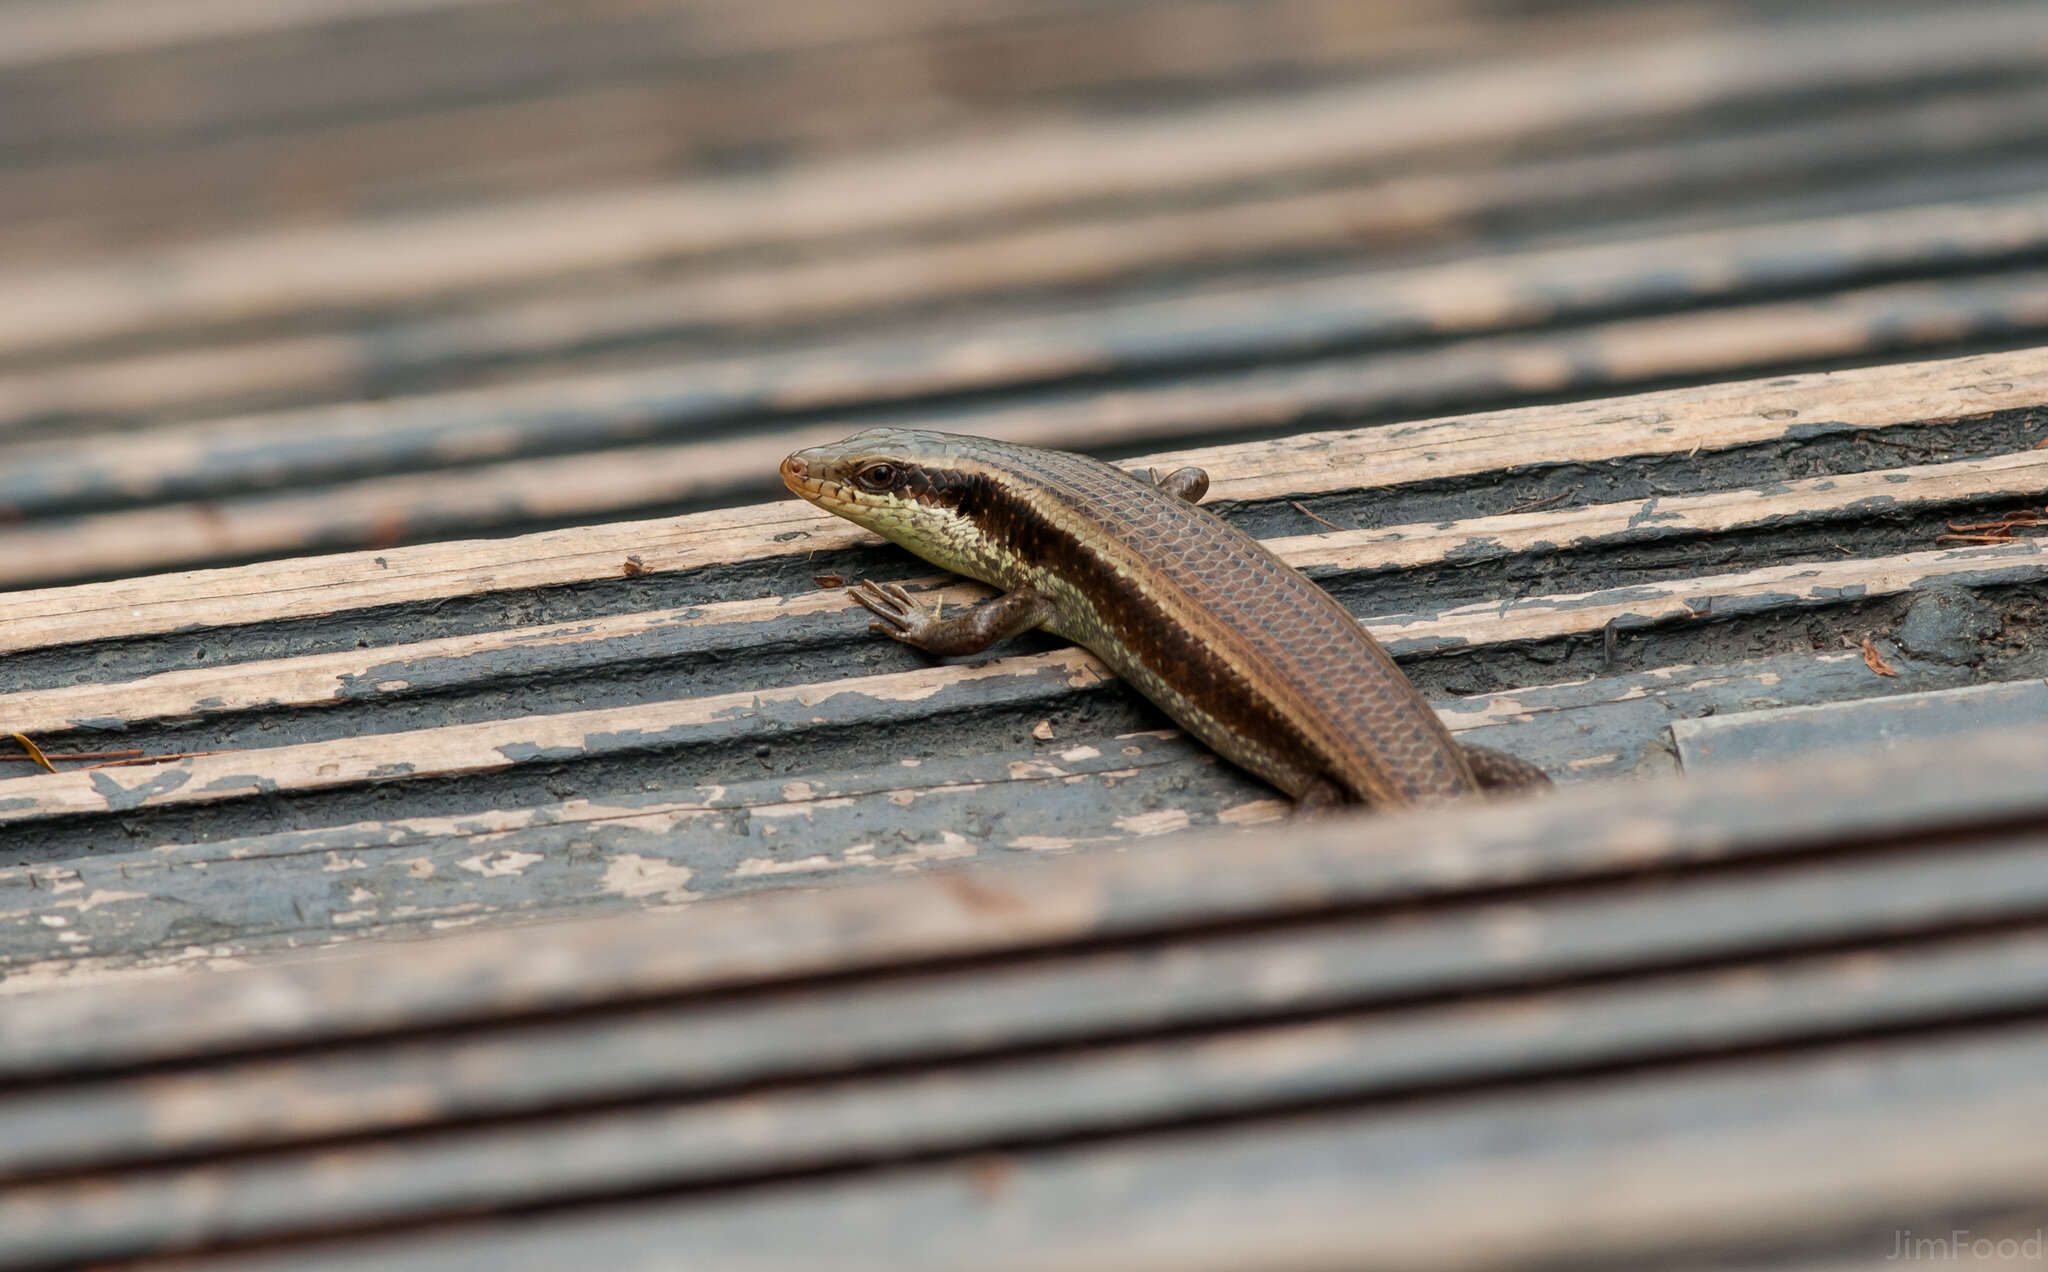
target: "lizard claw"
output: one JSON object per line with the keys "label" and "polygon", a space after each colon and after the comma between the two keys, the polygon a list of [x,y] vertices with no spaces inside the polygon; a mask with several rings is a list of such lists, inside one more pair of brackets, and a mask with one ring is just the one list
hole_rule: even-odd
{"label": "lizard claw", "polygon": [[931,621],[933,616],[917,603],[901,586],[894,584],[877,584],[870,580],[862,580],[856,587],[849,589],[849,596],[876,616],[879,621],[870,624],[870,631],[908,642]]}

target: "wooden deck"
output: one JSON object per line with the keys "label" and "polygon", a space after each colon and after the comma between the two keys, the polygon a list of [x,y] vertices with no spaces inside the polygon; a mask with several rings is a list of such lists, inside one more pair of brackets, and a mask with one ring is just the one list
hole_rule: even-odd
{"label": "wooden deck", "polygon": [[[291,5],[15,0],[0,12],[0,705],[54,773],[0,736],[0,1266],[544,1268],[694,1255],[702,1266],[1829,1268],[1882,1264],[1900,1233],[2029,1237],[2048,1216],[2040,1151],[2048,652],[2048,15],[2039,5],[1013,0],[978,6],[693,0],[301,0]],[[832,577],[982,594],[779,492],[781,455],[877,423],[939,427],[1211,471],[1210,504],[1310,572],[1379,633],[1459,735],[1542,763],[1566,788],[1547,800],[1335,825],[1291,824],[1274,792],[1207,755],[1081,651],[1039,636],[948,666],[871,635]]]}
{"label": "wooden deck", "polygon": [[1968,743],[1639,784],[1591,784],[1549,800],[1171,843],[598,920],[378,946],[355,957],[13,998],[0,1005],[0,1227],[11,1266],[60,1266],[205,1249],[202,1268],[549,1268],[594,1262],[627,1266],[935,1268],[1698,1266],[1876,1267],[1912,1233],[2023,1242],[2047,1216],[2048,998],[2048,735],[2038,728]]}
{"label": "wooden deck", "polygon": [[[0,696],[0,719],[54,756],[128,750],[187,758],[44,773],[19,760],[0,800],[9,845],[0,957],[8,989],[47,985],[90,969],[230,962],[255,951],[435,932],[498,916],[683,900],[954,861],[1115,846],[1188,827],[1276,820],[1285,805],[1177,734],[1082,651],[1042,638],[978,661],[940,666],[866,633],[866,616],[814,575],[899,577],[960,600],[976,594],[794,500],[674,518],[16,593],[0,635],[22,688]],[[2048,678],[2039,632],[2048,550],[2022,526],[2009,542],[1960,542],[1950,524],[1982,525],[2044,505],[2048,351],[2021,351],[1333,432],[1174,454],[1217,473],[1212,499],[1366,615],[1460,732],[1540,761],[1567,782],[1676,768],[1672,723],[1710,715]]]}

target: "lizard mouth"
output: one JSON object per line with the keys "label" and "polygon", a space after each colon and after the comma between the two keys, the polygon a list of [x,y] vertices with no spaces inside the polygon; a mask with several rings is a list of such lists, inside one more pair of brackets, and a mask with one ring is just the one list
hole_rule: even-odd
{"label": "lizard mouth", "polygon": [[802,451],[788,455],[780,464],[780,474],[787,488],[800,497],[814,501],[824,494],[827,484],[823,479],[812,475],[810,462]]}

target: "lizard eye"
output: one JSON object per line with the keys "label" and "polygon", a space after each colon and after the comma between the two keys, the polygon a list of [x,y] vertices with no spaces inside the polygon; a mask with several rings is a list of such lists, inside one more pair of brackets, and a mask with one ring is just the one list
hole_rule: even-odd
{"label": "lizard eye", "polygon": [[860,470],[855,476],[855,482],[863,488],[872,492],[886,491],[895,483],[898,474],[896,466],[885,462],[879,462],[868,465]]}

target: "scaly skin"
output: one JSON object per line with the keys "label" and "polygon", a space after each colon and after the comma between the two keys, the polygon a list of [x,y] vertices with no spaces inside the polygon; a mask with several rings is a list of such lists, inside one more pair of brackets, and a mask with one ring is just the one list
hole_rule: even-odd
{"label": "scaly skin", "polygon": [[880,617],[875,629],[943,655],[971,653],[1020,630],[1039,625],[1089,648],[1193,735],[1311,808],[1344,802],[1393,807],[1441,802],[1489,786],[1542,785],[1542,774],[1512,757],[1460,747],[1379,643],[1333,598],[1246,534],[1190,502],[1207,484],[1198,469],[1151,482],[1085,456],[941,433],[877,428],[788,456],[781,472],[791,491],[942,566],[1003,589],[1006,594],[961,617],[940,621],[897,590],[864,585],[854,596]]}

